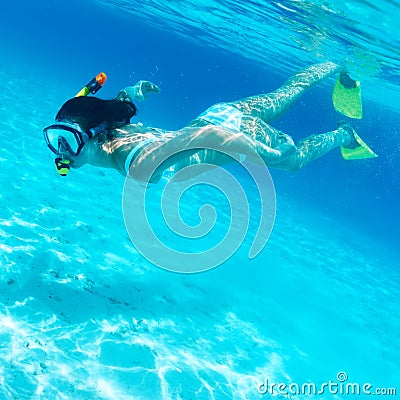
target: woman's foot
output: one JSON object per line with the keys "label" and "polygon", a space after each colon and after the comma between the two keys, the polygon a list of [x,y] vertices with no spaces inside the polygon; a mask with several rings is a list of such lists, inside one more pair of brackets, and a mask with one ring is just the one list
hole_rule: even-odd
{"label": "woman's foot", "polygon": [[340,79],[340,83],[346,88],[349,89],[356,88],[357,86],[357,82],[350,77],[347,71],[341,71],[339,79]]}
{"label": "woman's foot", "polygon": [[355,131],[349,123],[345,121],[340,121],[338,124],[338,129],[342,129],[343,130],[347,133],[349,138],[349,142],[343,145],[343,147],[351,149],[353,149],[359,146],[360,146],[356,139],[356,135],[355,137],[356,132]]}
{"label": "woman's foot", "polygon": [[342,130],[340,131],[346,136],[343,138],[345,143],[341,144],[341,149],[342,157],[346,160],[354,160],[379,157],[374,152],[359,136],[349,123],[343,121],[338,123],[338,131]]}

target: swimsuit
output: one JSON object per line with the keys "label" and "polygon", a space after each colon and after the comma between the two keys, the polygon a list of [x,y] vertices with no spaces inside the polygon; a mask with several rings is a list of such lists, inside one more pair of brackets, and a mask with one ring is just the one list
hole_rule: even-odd
{"label": "swimsuit", "polygon": [[[131,165],[145,147],[149,144],[156,141],[163,141],[168,140],[171,136],[171,132],[156,128],[146,128],[143,131],[143,125],[139,123],[140,124],[134,124],[127,126],[127,133],[138,134],[144,134],[145,132],[147,138],[135,145],[133,147],[129,152],[125,160],[124,169],[127,175],[129,175],[129,170]],[[134,126],[138,126],[139,128],[137,131]]]}
{"label": "swimsuit", "polygon": [[212,106],[199,115],[196,119],[203,119],[211,124],[225,128],[235,132],[240,132],[240,130],[242,119],[242,112],[236,108],[225,103],[220,103]]}
{"label": "swimsuit", "polygon": [[[198,116],[196,119],[200,119],[205,121],[213,125],[220,126],[238,134],[241,130],[242,118],[242,112],[236,108],[232,106],[225,103],[219,103],[210,107]],[[246,156],[242,154],[239,154],[239,161],[242,162],[246,159]]]}
{"label": "swimsuit", "polygon": [[125,171],[128,176],[129,172],[130,166],[134,159],[134,157],[138,155],[140,151],[141,150],[148,144],[158,139],[154,137],[155,138],[149,138],[143,141],[133,148],[129,153],[125,161]]}

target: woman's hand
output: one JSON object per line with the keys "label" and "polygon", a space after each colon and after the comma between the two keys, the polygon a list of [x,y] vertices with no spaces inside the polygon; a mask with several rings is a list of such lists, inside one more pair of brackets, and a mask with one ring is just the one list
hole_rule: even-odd
{"label": "woman's hand", "polygon": [[134,86],[138,88],[137,89],[136,100],[140,100],[142,101],[146,99],[148,94],[158,93],[162,90],[156,85],[148,81],[145,81],[141,80]]}
{"label": "woman's hand", "polygon": [[161,91],[158,86],[148,81],[142,80],[138,82],[133,86],[129,86],[119,92],[119,93],[115,98],[122,101],[132,101],[130,102],[138,101],[142,101],[146,100],[149,94],[158,93]]}

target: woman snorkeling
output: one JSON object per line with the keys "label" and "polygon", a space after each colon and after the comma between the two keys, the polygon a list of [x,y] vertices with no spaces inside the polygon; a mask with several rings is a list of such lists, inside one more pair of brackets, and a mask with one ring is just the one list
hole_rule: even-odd
{"label": "woman snorkeling", "polygon": [[296,171],[330,151],[340,147],[344,159],[354,159],[376,157],[372,150],[364,143],[348,123],[341,123],[335,130],[306,137],[296,145],[290,136],[272,127],[269,123],[287,111],[305,91],[332,75],[339,74],[334,90],[333,101],[337,110],[352,118],[361,118],[361,99],[359,82],[354,81],[338,64],[326,62],[308,67],[291,77],[277,90],[231,102],[224,102],[213,105],[178,131],[170,131],[129,123],[137,111],[134,102],[144,100],[148,94],[161,92],[159,88],[151,82],[141,81],[124,89],[112,100],[103,100],[96,97],[85,97],[81,95],[67,101],[56,114],[56,123],[44,129],[44,135],[49,148],[57,156],[56,165],[60,174],[66,176],[70,167],[79,168],[86,164],[112,168],[139,181],[157,182],[165,170],[172,166],[176,172],[186,166],[197,163],[220,165],[232,162],[232,158],[211,149],[222,148],[229,154],[237,154],[240,158],[249,157],[250,162],[255,151],[268,167],[291,171]]}

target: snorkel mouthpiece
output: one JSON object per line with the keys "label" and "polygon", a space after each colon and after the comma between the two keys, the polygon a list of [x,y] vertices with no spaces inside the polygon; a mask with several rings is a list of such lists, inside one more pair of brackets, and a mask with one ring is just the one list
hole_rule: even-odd
{"label": "snorkel mouthpiece", "polygon": [[95,94],[103,85],[106,81],[107,78],[105,73],[101,72],[80,90],[75,96],[76,97],[86,96],[89,94]]}
{"label": "snorkel mouthpiece", "polygon": [[67,176],[69,172],[71,164],[71,161],[67,159],[64,159],[60,157],[59,157],[55,159],[55,165],[58,173],[62,176]]}

